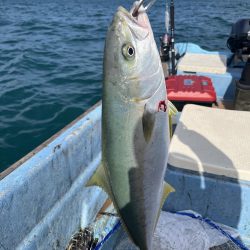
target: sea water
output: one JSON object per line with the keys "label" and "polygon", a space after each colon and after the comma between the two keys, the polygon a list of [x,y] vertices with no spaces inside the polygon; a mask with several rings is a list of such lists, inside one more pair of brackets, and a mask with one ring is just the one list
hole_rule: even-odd
{"label": "sea water", "polygon": [[[94,1],[84,0],[10,0],[6,1],[0,0],[0,172],[19,159],[58,131],[101,99],[103,50],[106,31],[118,6],[122,5],[127,8],[132,5],[133,1],[123,0],[98,0]],[[194,42],[206,49],[213,50],[226,50],[226,42],[232,23],[243,17],[249,17],[249,11],[250,5],[249,0],[220,1],[216,0],[176,0],[176,40],[180,42]],[[149,12],[150,19],[157,43],[159,44],[159,38],[165,31],[164,17],[165,7],[165,0],[157,0]]]}

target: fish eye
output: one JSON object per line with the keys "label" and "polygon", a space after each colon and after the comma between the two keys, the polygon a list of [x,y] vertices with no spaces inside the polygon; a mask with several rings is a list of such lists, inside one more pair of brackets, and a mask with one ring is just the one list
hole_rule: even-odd
{"label": "fish eye", "polygon": [[128,54],[131,56],[135,55],[134,54],[134,48],[129,46],[128,49]]}
{"label": "fish eye", "polygon": [[135,54],[135,50],[132,44],[128,43],[130,44],[127,44],[123,45],[122,49],[122,53],[125,58],[125,59],[130,60],[134,58]]}

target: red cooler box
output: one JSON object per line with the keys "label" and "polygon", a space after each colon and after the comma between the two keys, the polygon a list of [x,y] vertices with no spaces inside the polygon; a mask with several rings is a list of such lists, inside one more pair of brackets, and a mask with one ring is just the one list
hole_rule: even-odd
{"label": "red cooler box", "polygon": [[212,106],[212,104],[216,102],[216,93],[214,89],[212,81],[209,77],[192,75],[178,75],[176,76],[171,76],[166,80],[167,94],[168,99],[173,102],[178,109],[181,110],[185,104],[192,103],[208,106]]}

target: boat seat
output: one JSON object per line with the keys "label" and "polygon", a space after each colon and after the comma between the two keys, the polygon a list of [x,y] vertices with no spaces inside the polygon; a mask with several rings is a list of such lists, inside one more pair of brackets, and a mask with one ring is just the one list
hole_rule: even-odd
{"label": "boat seat", "polygon": [[225,55],[217,54],[202,54],[190,53],[186,53],[184,57],[182,58],[178,64],[178,70],[180,71],[193,72],[199,72],[215,74],[225,74],[227,71],[227,58]]}
{"label": "boat seat", "polygon": [[196,105],[186,105],[184,108],[170,144],[169,152],[168,165],[171,167],[198,172],[202,175],[204,173],[223,176],[240,180],[250,181],[250,112],[242,111],[225,110],[205,107]]}

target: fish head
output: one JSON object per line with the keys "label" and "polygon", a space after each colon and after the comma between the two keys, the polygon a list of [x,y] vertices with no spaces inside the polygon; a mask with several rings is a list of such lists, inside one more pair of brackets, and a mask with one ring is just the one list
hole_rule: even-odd
{"label": "fish head", "polygon": [[110,88],[115,88],[115,91],[110,91],[116,94],[125,101],[142,101],[151,97],[157,90],[163,78],[163,73],[158,50],[154,38],[150,23],[145,10],[142,5],[136,17],[135,18],[132,14],[133,7],[129,13],[124,7],[119,7],[114,17],[107,34],[105,46],[104,61],[104,84],[108,84]]}

